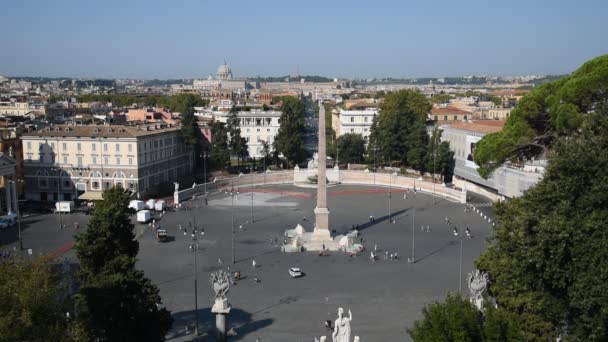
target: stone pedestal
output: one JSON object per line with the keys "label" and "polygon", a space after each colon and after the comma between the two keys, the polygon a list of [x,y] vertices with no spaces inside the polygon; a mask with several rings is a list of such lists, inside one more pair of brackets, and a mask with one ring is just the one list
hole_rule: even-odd
{"label": "stone pedestal", "polygon": [[317,207],[314,210],[316,222],[315,223],[314,233],[329,237],[329,210],[326,208],[322,208]]}
{"label": "stone pedestal", "polygon": [[216,314],[216,331],[217,341],[222,342],[227,342],[227,317],[231,309],[231,306],[228,302],[228,298],[216,298],[215,302],[211,310],[212,313]]}

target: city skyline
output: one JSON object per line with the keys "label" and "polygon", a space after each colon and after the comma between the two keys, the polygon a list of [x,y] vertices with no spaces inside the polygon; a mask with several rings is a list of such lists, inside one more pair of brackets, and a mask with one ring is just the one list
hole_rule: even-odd
{"label": "city skyline", "polygon": [[186,1],[170,5],[161,1],[124,3],[116,1],[85,5],[75,1],[62,0],[57,2],[27,1],[10,3],[0,18],[12,32],[6,39],[6,50],[0,57],[0,75],[87,78],[146,79],[180,79],[207,78],[226,57],[236,77],[280,76],[297,74],[345,78],[402,78],[489,75],[502,76],[568,74],[589,59],[606,53],[605,48],[597,44],[608,31],[602,20],[608,5],[600,1],[585,1],[575,4],[541,1],[531,4],[519,1],[489,7],[480,1],[469,1],[455,5],[447,1],[436,2],[431,5],[405,5],[396,1],[380,1],[370,5],[360,2],[337,1],[330,4],[318,1],[285,5],[279,1],[222,3],[205,1]]}

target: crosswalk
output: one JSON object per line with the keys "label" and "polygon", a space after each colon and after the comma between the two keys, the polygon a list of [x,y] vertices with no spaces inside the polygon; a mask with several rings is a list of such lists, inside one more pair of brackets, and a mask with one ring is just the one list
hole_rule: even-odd
{"label": "crosswalk", "polygon": [[491,202],[484,202],[482,203],[469,203],[474,207],[492,207],[493,205],[493,203]]}

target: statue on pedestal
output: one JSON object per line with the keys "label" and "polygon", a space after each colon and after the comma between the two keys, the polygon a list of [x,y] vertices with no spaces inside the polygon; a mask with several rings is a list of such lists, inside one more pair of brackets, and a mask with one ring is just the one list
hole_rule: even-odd
{"label": "statue on pedestal", "polygon": [[350,323],[352,320],[352,313],[349,308],[349,316],[348,318],[344,316],[344,312],[343,308],[338,308],[338,317],[335,322],[334,329],[332,334],[333,342],[350,342],[350,338],[351,330]]}
{"label": "statue on pedestal", "polygon": [[307,168],[310,169],[318,168],[318,162],[319,156],[317,152],[316,151],[313,155],[313,159],[308,162],[308,164]]}
{"label": "statue on pedestal", "polygon": [[467,279],[468,285],[470,292],[470,299],[473,304],[481,311],[483,302],[483,298],[482,294],[486,289],[489,282],[489,278],[487,273],[476,270],[469,273]]}

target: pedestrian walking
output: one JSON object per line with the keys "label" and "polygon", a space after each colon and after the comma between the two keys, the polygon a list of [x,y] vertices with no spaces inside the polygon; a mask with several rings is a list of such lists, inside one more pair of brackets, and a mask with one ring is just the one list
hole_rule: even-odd
{"label": "pedestrian walking", "polygon": [[421,225],[420,230],[422,232],[424,232],[424,225]]}
{"label": "pedestrian walking", "polygon": [[385,259],[388,260],[389,256],[389,252],[387,251],[385,251]]}
{"label": "pedestrian walking", "polygon": [[428,232],[430,232],[430,225],[427,225],[426,230]]}
{"label": "pedestrian walking", "polygon": [[182,230],[182,226],[183,225],[179,224],[178,227],[180,231]]}
{"label": "pedestrian walking", "polygon": [[255,270],[257,263],[256,265],[256,261],[254,260],[252,260],[252,266]]}
{"label": "pedestrian walking", "polygon": [[378,246],[376,243],[374,246],[374,252],[377,252]]}
{"label": "pedestrian walking", "polygon": [[369,217],[370,222],[373,222],[373,217],[371,214]]}
{"label": "pedestrian walking", "polygon": [[77,231],[79,228],[79,223],[78,222],[74,222],[74,227]]}

